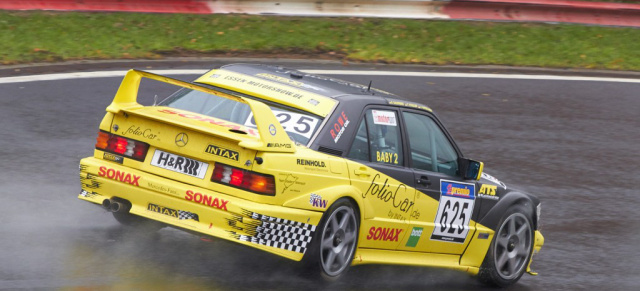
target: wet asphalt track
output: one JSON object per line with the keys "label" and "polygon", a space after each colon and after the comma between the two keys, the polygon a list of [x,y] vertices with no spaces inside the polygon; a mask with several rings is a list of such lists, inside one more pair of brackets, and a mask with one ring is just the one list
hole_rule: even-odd
{"label": "wet asphalt track", "polygon": [[[78,161],[92,152],[98,125],[122,78],[91,79],[0,84],[0,289],[65,289],[96,288],[115,289],[250,290],[254,289],[285,290],[313,289],[362,290],[486,290],[465,274],[452,271],[423,268],[380,266],[356,266],[339,282],[325,287],[295,274],[297,265],[287,260],[220,240],[204,241],[193,235],[172,229],[164,229],[154,235],[146,236],[123,232],[109,213],[76,198],[79,191]],[[542,229],[547,242],[532,265],[540,276],[525,275],[511,290],[640,290],[640,284],[640,166],[640,84],[571,81],[495,80],[491,79],[339,76],[343,79],[365,83],[372,79],[374,86],[426,104],[435,109],[467,156],[485,161],[487,171],[512,186],[537,194],[542,200]],[[51,67],[21,69],[17,74],[71,70],[90,70],[99,66],[80,66],[76,68]],[[211,68],[214,62],[201,63],[152,64],[153,69],[176,68]],[[148,66],[138,63],[118,66],[121,70],[133,67],[144,69]],[[318,65],[289,65],[303,69],[315,69]],[[383,67],[389,69],[416,71],[420,68]],[[345,69],[339,66],[322,65],[322,69]],[[12,74],[11,70],[0,70],[0,77]],[[191,81],[196,76],[180,76]]]}

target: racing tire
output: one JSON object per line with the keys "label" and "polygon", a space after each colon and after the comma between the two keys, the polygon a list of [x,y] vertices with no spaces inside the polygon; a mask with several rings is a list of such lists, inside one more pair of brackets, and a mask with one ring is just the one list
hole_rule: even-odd
{"label": "racing tire", "polygon": [[506,287],[515,283],[519,280],[526,270],[533,248],[533,243],[534,235],[531,210],[521,205],[512,205],[505,213],[501,219],[496,234],[493,239],[487,254],[478,274],[478,279],[484,284],[501,287]]}
{"label": "racing tire", "polygon": [[306,271],[311,271],[313,276],[319,273],[321,278],[325,281],[334,281],[345,273],[349,268],[353,260],[358,241],[359,227],[359,213],[350,200],[345,198],[341,198],[334,203],[324,214],[310,248],[305,257]]}

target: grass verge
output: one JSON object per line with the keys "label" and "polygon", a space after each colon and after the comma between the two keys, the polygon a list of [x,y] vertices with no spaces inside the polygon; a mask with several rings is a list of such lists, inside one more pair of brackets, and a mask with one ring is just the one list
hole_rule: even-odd
{"label": "grass verge", "polygon": [[640,71],[640,29],[569,25],[532,24],[361,18],[305,18],[269,16],[97,13],[0,12],[0,63],[5,64],[36,62],[51,62],[82,59],[119,59],[160,58],[164,56],[189,55],[263,56],[290,54],[312,58],[330,58],[352,61],[402,63],[529,66],[568,68],[589,68]]}

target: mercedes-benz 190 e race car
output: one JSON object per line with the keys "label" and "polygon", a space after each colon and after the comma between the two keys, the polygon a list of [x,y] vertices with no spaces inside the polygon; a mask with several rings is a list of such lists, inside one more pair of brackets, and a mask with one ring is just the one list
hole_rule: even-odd
{"label": "mercedes-benz 190 e race car", "polygon": [[[128,72],[100,124],[94,155],[80,161],[82,191],[78,198],[104,206],[122,223],[135,225],[153,221],[249,246],[305,263],[326,278],[337,278],[353,264],[394,264],[451,268],[477,275],[481,281],[500,286],[514,284],[529,269],[532,257],[543,245],[543,237],[539,231],[540,203],[534,196],[513,190],[492,176],[483,173],[483,163],[466,158],[430,108],[370,87],[275,66],[236,64],[212,70],[190,83],[137,70]],[[143,78],[175,85],[179,90],[158,104],[143,106],[137,102],[139,86]]]}

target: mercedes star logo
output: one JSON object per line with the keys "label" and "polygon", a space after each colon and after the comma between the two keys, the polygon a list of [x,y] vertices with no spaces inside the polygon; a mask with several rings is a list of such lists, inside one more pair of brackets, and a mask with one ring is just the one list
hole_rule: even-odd
{"label": "mercedes star logo", "polygon": [[179,147],[184,147],[188,142],[188,135],[185,133],[180,133],[176,136],[175,140],[175,144]]}

